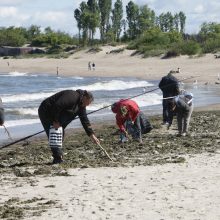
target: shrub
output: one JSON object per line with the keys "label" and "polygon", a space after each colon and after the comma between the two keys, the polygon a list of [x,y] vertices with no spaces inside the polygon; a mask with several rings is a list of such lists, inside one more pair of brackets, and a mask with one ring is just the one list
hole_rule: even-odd
{"label": "shrub", "polygon": [[204,53],[215,53],[217,49],[218,51],[220,48],[220,38],[216,38],[218,39],[209,39],[205,41],[202,45],[202,49]]}
{"label": "shrub", "polygon": [[178,51],[176,50],[170,50],[164,55],[163,59],[166,59],[179,56],[180,55]]}
{"label": "shrub", "polygon": [[94,48],[90,48],[87,52],[88,53],[97,53],[103,50],[99,47],[92,47]]}

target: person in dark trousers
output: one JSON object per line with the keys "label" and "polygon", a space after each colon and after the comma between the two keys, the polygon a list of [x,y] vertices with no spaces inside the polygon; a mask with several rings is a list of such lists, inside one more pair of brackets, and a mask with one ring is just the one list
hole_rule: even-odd
{"label": "person in dark trousers", "polygon": [[170,126],[171,126],[173,118],[173,112],[172,112],[170,107],[172,104],[172,98],[168,98],[171,97],[176,96],[178,95],[180,90],[179,87],[179,83],[177,79],[170,73],[169,72],[166,76],[162,77],[161,81],[159,83],[159,87],[161,90],[163,94],[163,99],[162,103],[163,107],[163,124],[167,125],[168,127],[167,126],[168,130]]}
{"label": "person in dark trousers", "polygon": [[128,134],[131,134],[133,138],[134,139],[139,141],[139,143],[142,143],[142,134],[149,133],[152,129],[152,127],[150,123],[147,119],[145,115],[140,111],[139,107],[135,101],[131,100],[123,100],[123,99],[111,105],[111,109],[113,113],[116,113],[116,123],[118,126],[121,132],[121,142],[122,142],[126,141],[125,137],[128,137]]}
{"label": "person in dark trousers", "polygon": [[93,61],[92,65],[92,69],[95,70],[96,65],[95,64]]}
{"label": "person in dark trousers", "polygon": [[4,122],[4,110],[2,102],[2,100],[0,97],[0,126],[3,126]]}
{"label": "person in dark trousers", "polygon": [[193,94],[185,91],[182,91],[180,95],[179,95],[173,99],[173,104],[172,111],[175,111],[177,115],[177,118],[178,132],[177,136],[185,136],[188,134],[188,130],[191,116],[193,109]]}
{"label": "person in dark trousers", "polygon": [[[85,90],[66,90],[59,92],[44,100],[40,105],[38,111],[39,117],[50,142],[50,139],[52,139],[52,147],[50,143],[53,159],[54,157],[53,163],[61,163],[63,159],[63,155],[62,148],[59,146],[60,144],[53,146],[53,142],[54,143],[60,142],[60,131],[64,130],[68,124],[78,116],[86,133],[96,144],[100,144],[99,139],[96,137],[92,128],[86,112],[86,106],[90,105],[94,98],[93,97],[92,93]],[[64,133],[61,135],[64,136]]]}

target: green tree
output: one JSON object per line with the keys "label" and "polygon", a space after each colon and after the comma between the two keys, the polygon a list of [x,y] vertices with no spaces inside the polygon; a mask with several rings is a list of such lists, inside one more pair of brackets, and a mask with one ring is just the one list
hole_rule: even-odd
{"label": "green tree", "polygon": [[183,33],[185,32],[185,26],[186,18],[185,14],[181,11],[179,13],[180,29],[180,32]]}
{"label": "green tree", "polygon": [[27,37],[30,42],[31,40],[39,35],[40,35],[41,31],[40,30],[40,26],[35,25],[31,25],[27,30]]}
{"label": "green tree", "polygon": [[0,29],[0,46],[7,46],[18,47],[23,46],[26,42],[26,40],[24,36],[23,29],[24,28],[18,28],[10,27],[8,28],[4,28]]}
{"label": "green tree", "polygon": [[214,22],[208,23],[207,24],[206,22],[201,25],[201,30],[200,28],[199,34],[203,41],[208,39],[209,38],[218,38],[220,35],[220,24]]}
{"label": "green tree", "polygon": [[127,20],[128,24],[128,34],[130,39],[135,39],[139,34],[138,25],[139,9],[138,5],[134,4],[134,2],[130,1],[126,7]]}
{"label": "green tree", "polygon": [[156,20],[155,12],[152,10],[146,5],[142,6],[140,8],[139,19],[138,17],[139,29],[142,34],[145,31],[149,30],[149,29],[154,27],[155,25],[155,18]]}
{"label": "green tree", "polygon": [[88,10],[84,13],[86,13],[86,17],[85,15],[87,21],[89,33],[89,39],[90,41],[94,39],[94,35],[96,31],[96,29],[99,25],[99,21],[100,19],[99,14],[99,10],[98,5],[96,0],[88,0],[87,4],[88,8]]}
{"label": "green tree", "polygon": [[105,36],[108,31],[110,27],[110,24],[109,24],[112,2],[112,0],[98,0],[98,2],[100,13],[100,33],[101,41],[105,41],[106,36]]}
{"label": "green tree", "polygon": [[44,30],[45,34],[48,34],[53,33],[53,29],[52,31],[51,27],[46,27]]}
{"label": "green tree", "polygon": [[180,29],[180,25],[179,24],[180,22],[179,15],[177,12],[174,16],[173,20],[174,19],[173,23],[174,21],[174,29],[177,31],[181,30]]}
{"label": "green tree", "polygon": [[84,45],[87,44],[88,38],[88,25],[89,19],[88,10],[88,6],[86,2],[84,1],[82,2],[81,2],[80,6],[78,10],[79,10],[79,14],[78,16],[80,17],[77,17],[78,27],[80,27],[79,33],[80,32],[82,28],[82,42]]}
{"label": "green tree", "polygon": [[122,0],[117,0],[114,5],[114,7],[112,11],[112,26],[114,37],[115,40],[119,41],[123,23],[122,24],[123,12],[123,5]]}
{"label": "green tree", "polygon": [[74,14],[74,16],[77,22],[77,26],[79,31],[78,35],[79,39],[80,42],[81,36],[82,22],[81,17],[81,13],[83,13],[79,10],[81,9],[75,9]]}

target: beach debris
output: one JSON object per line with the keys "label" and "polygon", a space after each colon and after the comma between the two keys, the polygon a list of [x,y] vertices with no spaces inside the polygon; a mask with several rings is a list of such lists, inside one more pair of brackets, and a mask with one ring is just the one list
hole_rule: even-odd
{"label": "beach debris", "polygon": [[4,130],[5,128],[5,134],[6,132],[8,136],[11,141],[13,141],[13,139],[10,134],[10,133],[4,124],[3,123]]}
{"label": "beach debris", "polygon": [[111,161],[113,162],[113,160],[109,155],[106,150],[102,147],[100,143],[97,143],[97,144],[102,150]]}
{"label": "beach debris", "polygon": [[214,55],[216,59],[220,58],[220,54],[216,54]]}
{"label": "beach debris", "polygon": [[178,66],[177,70],[170,70],[169,74],[170,73],[180,73],[180,68]]}

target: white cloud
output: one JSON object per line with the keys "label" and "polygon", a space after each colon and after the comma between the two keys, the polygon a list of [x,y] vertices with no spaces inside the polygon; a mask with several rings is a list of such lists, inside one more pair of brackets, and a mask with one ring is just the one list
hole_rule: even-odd
{"label": "white cloud", "polygon": [[194,12],[200,14],[200,13],[204,13],[205,10],[203,5],[199,4],[201,5],[197,5],[194,10]]}
{"label": "white cloud", "polygon": [[66,17],[67,17],[66,13],[62,12],[52,11],[47,11],[49,12],[44,13],[46,12],[38,12],[34,14],[33,19],[33,20],[37,22],[41,22],[46,23],[46,22],[51,23],[51,22],[53,23],[57,23],[61,22],[66,21]]}
{"label": "white cloud", "polygon": [[0,0],[0,5],[11,5],[20,3],[24,0]]}
{"label": "white cloud", "polygon": [[0,16],[1,18],[5,18],[13,16],[16,14],[17,14],[17,8],[13,7],[0,7]]}

